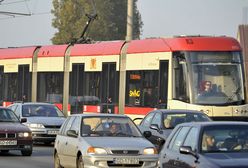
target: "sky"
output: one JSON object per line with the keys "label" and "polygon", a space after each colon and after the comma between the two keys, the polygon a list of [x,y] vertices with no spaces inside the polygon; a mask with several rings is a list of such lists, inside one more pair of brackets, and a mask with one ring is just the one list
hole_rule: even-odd
{"label": "sky", "polygon": [[[237,36],[238,25],[243,24],[248,24],[248,0],[138,0],[138,9],[141,15],[144,24],[141,39],[155,37],[171,37],[177,35],[204,35],[223,36],[221,35],[230,36],[236,38]],[[0,0],[0,47],[1,48],[40,45],[51,45],[51,39],[56,31],[58,31],[51,26],[53,16],[50,12],[52,8],[52,0]],[[3,15],[1,12],[7,12],[5,11],[16,13],[31,14],[31,16],[21,16]]]}

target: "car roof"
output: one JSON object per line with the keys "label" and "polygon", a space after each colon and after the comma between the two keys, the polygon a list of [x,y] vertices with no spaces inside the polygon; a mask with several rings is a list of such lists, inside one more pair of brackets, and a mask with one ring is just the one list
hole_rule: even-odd
{"label": "car roof", "polygon": [[153,112],[158,111],[164,113],[199,113],[197,114],[201,113],[199,114],[205,114],[203,112],[195,110],[191,110],[181,109],[156,109],[158,110],[154,110]]}
{"label": "car roof", "polygon": [[210,121],[206,122],[191,122],[179,124],[181,126],[192,126],[201,127],[209,126],[228,125],[248,125],[248,123],[247,122],[233,121]]}
{"label": "car roof", "polygon": [[29,105],[54,105],[54,104],[43,102],[15,102],[12,104],[16,104]]}
{"label": "car roof", "polygon": [[128,116],[120,114],[115,114],[101,113],[89,113],[91,114],[87,113],[88,114],[73,114],[69,116],[74,116],[89,117],[107,117],[105,116],[110,117],[117,117],[130,118]]}

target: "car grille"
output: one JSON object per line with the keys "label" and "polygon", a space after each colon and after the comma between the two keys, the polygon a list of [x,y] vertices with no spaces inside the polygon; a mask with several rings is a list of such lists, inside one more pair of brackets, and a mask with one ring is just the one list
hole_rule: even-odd
{"label": "car grille", "polygon": [[135,150],[112,150],[113,155],[114,154],[121,155],[125,154],[123,155],[138,155],[139,153],[139,151]]}
{"label": "car grille", "polygon": [[0,139],[14,138],[16,138],[16,134],[14,133],[0,133]]}
{"label": "car grille", "polygon": [[46,125],[43,127],[48,128],[54,128],[58,129],[62,126],[58,125]]}
{"label": "car grille", "polygon": [[142,167],[143,163],[143,161],[140,161],[139,164],[116,164],[112,161],[108,161],[107,163],[109,167],[128,167],[137,168]]}

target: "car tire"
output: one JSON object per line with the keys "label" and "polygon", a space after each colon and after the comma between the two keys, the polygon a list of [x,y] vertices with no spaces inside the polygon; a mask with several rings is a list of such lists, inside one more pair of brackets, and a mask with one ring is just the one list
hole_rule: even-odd
{"label": "car tire", "polygon": [[54,158],[54,168],[63,168],[60,163],[60,161],[57,153],[55,153]]}
{"label": "car tire", "polygon": [[21,150],[21,154],[24,156],[31,156],[32,154],[32,149],[30,150]]}
{"label": "car tire", "polygon": [[77,159],[77,168],[84,168],[84,165],[82,155],[79,155]]}

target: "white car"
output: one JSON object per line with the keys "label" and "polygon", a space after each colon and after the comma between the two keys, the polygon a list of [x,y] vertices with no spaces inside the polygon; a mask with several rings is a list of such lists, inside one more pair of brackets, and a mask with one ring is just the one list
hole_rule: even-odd
{"label": "white car", "polygon": [[[69,167],[99,168],[116,167],[127,167],[152,168],[157,167],[158,161],[158,155],[156,149],[142,134],[130,118],[124,115],[106,114],[79,114],[68,117],[62,126],[59,133],[56,137],[54,151],[54,168]],[[152,134],[148,131],[144,133],[145,136],[149,136]]]}

